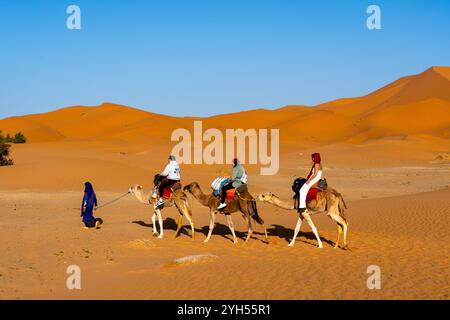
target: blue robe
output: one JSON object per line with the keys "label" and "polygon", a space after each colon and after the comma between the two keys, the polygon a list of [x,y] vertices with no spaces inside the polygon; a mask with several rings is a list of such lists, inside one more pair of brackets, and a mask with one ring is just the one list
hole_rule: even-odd
{"label": "blue robe", "polygon": [[[95,219],[93,215],[93,211],[94,205],[97,206],[97,199],[94,191],[92,185],[88,182],[86,183],[85,184],[85,188],[84,195],[81,208],[81,214],[84,223],[87,223]],[[83,211],[83,207],[86,207],[85,211]]]}

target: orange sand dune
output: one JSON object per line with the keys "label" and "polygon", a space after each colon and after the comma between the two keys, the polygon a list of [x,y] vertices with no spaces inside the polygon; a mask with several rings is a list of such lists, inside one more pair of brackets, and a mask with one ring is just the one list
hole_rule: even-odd
{"label": "orange sand dune", "polygon": [[183,118],[166,116],[108,103],[95,107],[72,107],[62,109],[49,113],[8,118],[0,121],[0,127],[5,133],[24,132],[31,142],[66,140],[124,141],[130,143],[142,143],[153,140],[169,140],[171,132],[177,128],[192,128],[194,119],[202,119],[204,128],[280,128],[282,142],[295,142],[299,145],[324,144],[340,142],[359,142],[391,136],[425,133],[442,137],[448,137],[450,125],[450,67],[433,67],[420,74],[402,78],[364,97],[340,99],[313,107],[288,106],[277,110],[264,110],[260,109],[231,114],[221,115],[204,118]]}

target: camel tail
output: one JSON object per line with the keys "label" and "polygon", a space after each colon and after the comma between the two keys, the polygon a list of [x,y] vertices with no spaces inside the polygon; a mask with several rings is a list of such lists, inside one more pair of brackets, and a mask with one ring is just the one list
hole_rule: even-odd
{"label": "camel tail", "polygon": [[339,201],[338,204],[339,214],[347,223],[347,220],[345,216],[345,209],[347,209],[347,206],[344,200],[344,199],[340,193],[337,193],[338,201]]}
{"label": "camel tail", "polygon": [[260,217],[257,209],[256,202],[252,200],[252,201],[247,202],[249,203],[249,207],[251,216],[254,220],[257,223],[261,225],[265,224],[264,223],[264,220]]}

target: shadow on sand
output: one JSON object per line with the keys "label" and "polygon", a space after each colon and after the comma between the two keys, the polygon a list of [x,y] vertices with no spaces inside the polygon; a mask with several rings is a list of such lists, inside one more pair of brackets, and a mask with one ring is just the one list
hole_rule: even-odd
{"label": "shadow on sand", "polygon": [[[233,240],[231,232],[228,226],[224,224],[216,222],[215,227],[213,231],[212,236],[218,235],[232,242]],[[169,230],[176,231],[177,227],[177,222],[173,218],[167,217],[163,222],[163,226],[165,230]],[[195,232],[204,234],[205,238],[207,236],[209,229],[209,224],[200,228],[194,228]],[[190,226],[185,224],[184,224],[180,230],[180,234],[186,235],[190,237]],[[132,223],[140,225],[140,226],[152,229],[154,224],[150,223],[147,223],[143,221],[132,221]],[[235,230],[236,237],[241,240],[245,240],[247,233],[248,232],[244,232]],[[251,239],[259,240],[263,242],[265,240],[258,238],[254,237],[254,235],[258,235],[264,237],[264,233],[255,231],[254,230]],[[268,233],[270,237],[270,235],[268,229]],[[158,228],[159,226],[157,222]]]}
{"label": "shadow on sand", "polygon": [[[283,226],[275,224],[271,224],[272,227],[267,229],[269,237],[274,236],[284,239],[289,243],[294,235],[294,229],[286,228]],[[297,240],[310,245],[317,246],[316,238],[313,232],[308,232],[300,231],[297,237]],[[334,242],[319,235],[320,239],[325,243],[330,244],[328,245],[334,246]],[[305,241],[304,238],[311,241]]]}

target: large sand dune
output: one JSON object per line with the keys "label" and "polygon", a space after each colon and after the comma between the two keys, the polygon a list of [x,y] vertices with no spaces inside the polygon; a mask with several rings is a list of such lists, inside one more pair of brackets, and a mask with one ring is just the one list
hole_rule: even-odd
{"label": "large sand dune", "polygon": [[[332,101],[315,107],[290,106],[276,110],[255,110],[232,114],[203,118],[204,127],[227,128],[280,128],[283,141],[294,141],[300,144],[324,144],[350,140],[365,141],[370,139],[424,133],[440,137],[448,137],[450,124],[450,90],[449,67],[433,67],[418,75],[402,78],[364,97]],[[30,142],[66,140],[111,140],[126,141],[130,143],[140,143],[151,140],[170,139],[171,132],[177,128],[191,128],[193,118],[182,118],[160,115],[110,103],[106,103],[98,107],[71,107],[44,114],[8,118],[0,121],[0,128],[6,133],[22,131],[28,136]]]}

